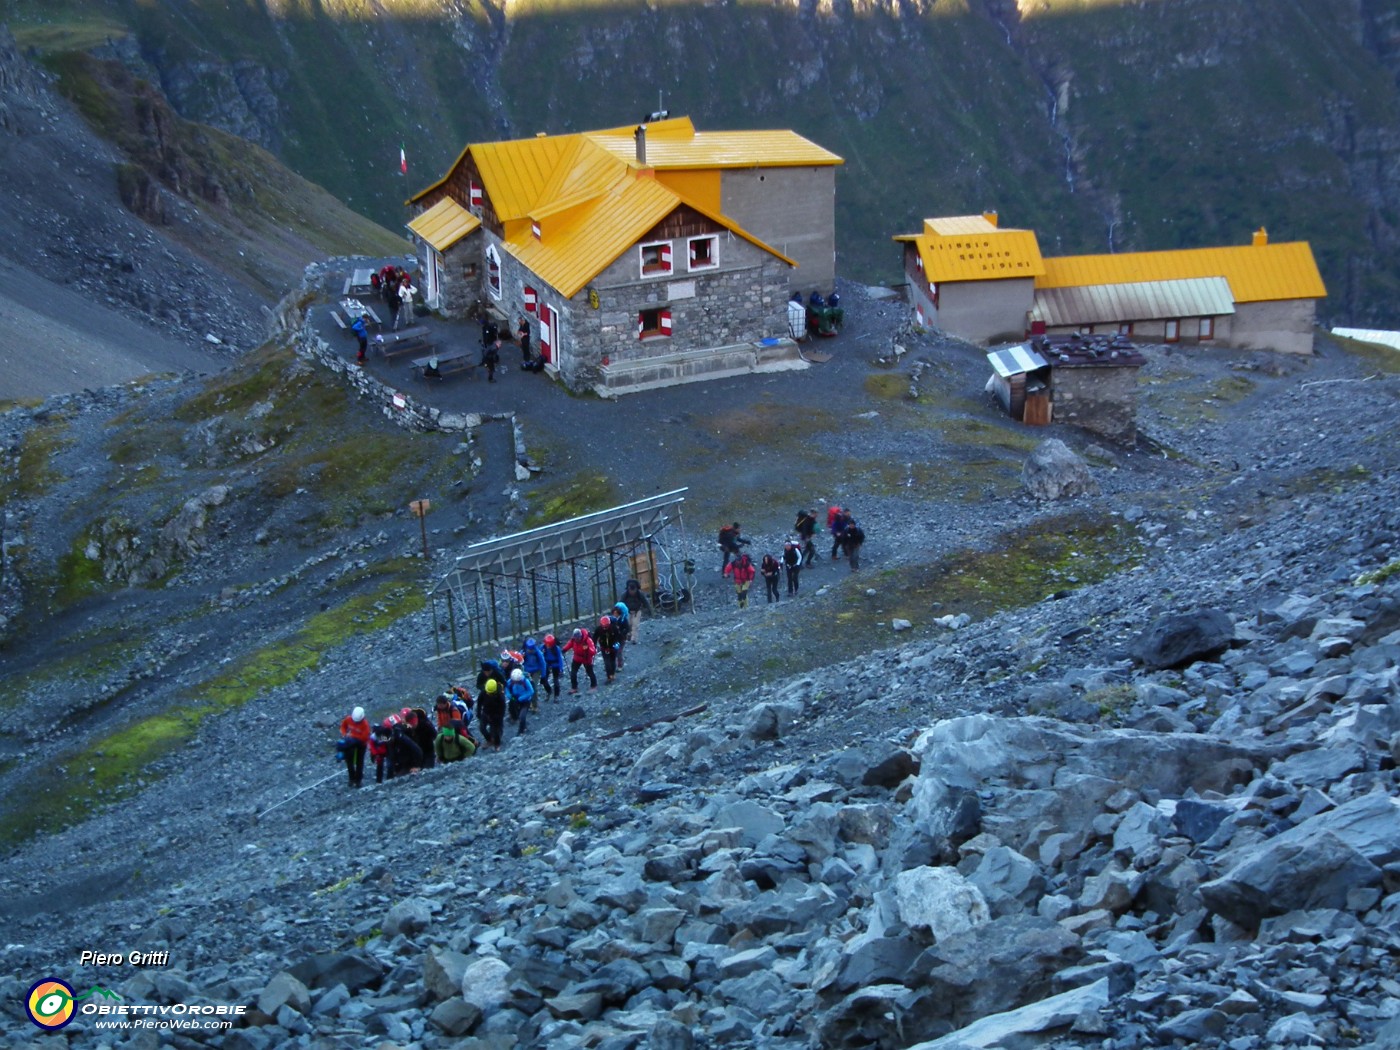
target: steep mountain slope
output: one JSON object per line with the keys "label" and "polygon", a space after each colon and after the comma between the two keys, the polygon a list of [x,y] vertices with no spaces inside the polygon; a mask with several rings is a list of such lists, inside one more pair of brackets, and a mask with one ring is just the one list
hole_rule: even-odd
{"label": "steep mountain slope", "polygon": [[[658,107],[690,114],[702,128],[790,126],[847,157],[838,181],[839,271],[857,279],[894,279],[898,257],[887,240],[929,215],[998,210],[1007,224],[1035,227],[1049,252],[1169,248],[1245,241],[1254,227],[1266,225],[1275,239],[1312,240],[1332,293],[1322,310],[1337,321],[1397,324],[1393,294],[1400,267],[1400,103],[1397,17],[1382,0],[1340,4],[1325,0],[1064,0],[917,0],[766,4],[411,0],[224,7],[179,0],[164,3],[4,0],[0,12],[40,54],[77,47],[116,57],[164,92],[182,115],[244,135],[392,229],[404,219],[403,198],[441,174],[467,141],[629,123]],[[401,142],[411,158],[408,179],[396,169]]]}
{"label": "steep mountain slope", "polygon": [[54,91],[52,81],[22,55],[12,39],[0,29],[0,139],[7,166],[0,230],[0,322],[0,399],[40,396],[172,370],[212,371],[265,338],[272,305],[300,282],[303,267],[333,251],[404,252],[408,245],[285,169],[269,154],[224,132],[198,126],[177,117],[157,94],[135,81],[122,66],[68,53],[57,62],[77,109]]}

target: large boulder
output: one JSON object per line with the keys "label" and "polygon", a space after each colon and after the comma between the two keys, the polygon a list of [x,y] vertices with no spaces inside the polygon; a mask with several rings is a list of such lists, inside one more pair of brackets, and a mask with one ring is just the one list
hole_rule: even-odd
{"label": "large boulder", "polygon": [[1039,717],[1002,718],[985,713],[942,721],[923,733],[913,746],[922,761],[909,809],[915,824],[935,834],[949,825],[950,809],[969,793],[994,791],[996,804],[981,816],[982,831],[993,834],[1000,842],[1034,859],[1049,829],[1087,829],[1105,809],[1107,799],[1125,788],[1138,793],[1178,799],[1190,791],[1229,794],[1236,784],[1251,778],[1264,759],[1253,750],[1233,741],[1196,733],[1158,733],[1079,726]]}
{"label": "large boulder", "polygon": [[1180,667],[1195,661],[1214,657],[1228,648],[1235,636],[1234,623],[1228,614],[1215,608],[1162,616],[1140,634],[1128,647],[1134,659],[1150,669],[1166,669]]}
{"label": "large boulder", "polygon": [[923,867],[902,872],[895,878],[895,898],[900,920],[912,928],[929,929],[935,942],[989,922],[991,917],[986,900],[976,886],[952,868]]}
{"label": "large boulder", "polygon": [[913,1046],[910,1050],[966,1050],[970,1048],[1034,1045],[1027,1037],[1070,1027],[1083,1015],[1096,1013],[1109,1005],[1109,981],[1105,977],[1090,984],[1008,1011],[981,1018],[947,1036]]}
{"label": "large boulder", "polygon": [[1220,858],[1226,873],[1200,886],[1200,895],[1207,907],[1242,927],[1253,928],[1264,918],[1295,910],[1315,908],[1346,908],[1350,891],[1382,884],[1382,868],[1400,858],[1400,801],[1375,791],[1315,816],[1271,839],[1230,850]]}
{"label": "large boulder", "polygon": [[1098,492],[1098,486],[1092,476],[1086,463],[1061,440],[1053,438],[1041,442],[1023,464],[1022,485],[1031,497],[1044,502]]}

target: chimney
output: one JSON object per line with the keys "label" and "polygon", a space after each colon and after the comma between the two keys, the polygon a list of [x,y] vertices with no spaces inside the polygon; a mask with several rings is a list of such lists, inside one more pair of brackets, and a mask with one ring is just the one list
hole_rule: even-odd
{"label": "chimney", "polygon": [[1266,246],[1268,243],[1268,236],[1266,228],[1261,227],[1254,232],[1252,242],[1253,246]]}
{"label": "chimney", "polygon": [[647,128],[646,124],[639,124],[634,131],[634,135],[636,146],[636,160],[639,165],[643,167],[647,167],[646,146],[646,132]]}
{"label": "chimney", "polygon": [[992,226],[998,226],[998,213],[995,211],[985,211],[983,214],[983,218]]}

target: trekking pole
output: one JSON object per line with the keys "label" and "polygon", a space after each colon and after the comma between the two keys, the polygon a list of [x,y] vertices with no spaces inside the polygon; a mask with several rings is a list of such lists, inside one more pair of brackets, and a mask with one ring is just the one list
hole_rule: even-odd
{"label": "trekking pole", "polygon": [[262,812],[254,814],[254,821],[258,820],[275,809],[289,802],[315,787],[330,780],[343,775],[341,771],[338,771],[329,775],[298,791],[291,796],[275,804]]}

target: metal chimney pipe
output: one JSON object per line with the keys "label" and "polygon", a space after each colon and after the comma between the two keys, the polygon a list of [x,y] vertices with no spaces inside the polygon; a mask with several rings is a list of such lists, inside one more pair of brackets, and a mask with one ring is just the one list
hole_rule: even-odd
{"label": "metal chimney pipe", "polygon": [[647,163],[646,150],[646,132],[647,128],[645,124],[641,124],[636,127],[634,134],[636,146],[636,160],[639,165],[645,167]]}

